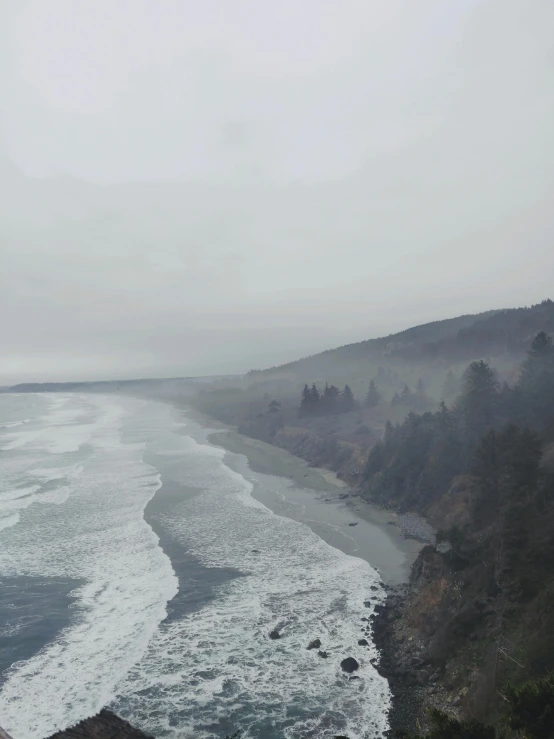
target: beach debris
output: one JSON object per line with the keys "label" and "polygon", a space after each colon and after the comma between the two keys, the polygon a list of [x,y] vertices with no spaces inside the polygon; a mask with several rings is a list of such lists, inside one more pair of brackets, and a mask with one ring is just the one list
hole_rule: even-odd
{"label": "beach debris", "polygon": [[317,649],[321,648],[321,641],[319,638],[315,638],[317,639],[312,640],[307,647],[308,650]]}
{"label": "beach debris", "polygon": [[352,522],[348,524],[351,528],[352,527],[357,526],[358,524],[358,522]]}
{"label": "beach debris", "polygon": [[359,669],[359,664],[355,658],[351,657],[347,657],[341,661],[340,665],[343,671],[348,672],[346,673],[351,673]]}

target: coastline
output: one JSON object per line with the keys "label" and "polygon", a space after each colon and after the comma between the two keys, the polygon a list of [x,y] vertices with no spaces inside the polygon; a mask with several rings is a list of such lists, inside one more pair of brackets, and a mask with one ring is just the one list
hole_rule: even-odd
{"label": "coastline", "polygon": [[[392,701],[388,716],[391,737],[399,729],[413,731],[418,729],[418,721],[422,716],[427,690],[419,681],[421,669],[421,648],[415,632],[405,625],[410,596],[417,587],[412,580],[412,568],[420,553],[433,537],[433,530],[423,519],[412,514],[398,514],[394,511],[374,505],[357,494],[331,470],[310,466],[308,462],[277,446],[240,434],[232,427],[184,405],[172,403],[176,410],[197,423],[204,429],[203,437],[206,442],[227,450],[226,463],[238,472],[256,473],[261,484],[255,486],[252,495],[276,513],[306,523],[324,540],[347,554],[365,559],[380,574],[387,598],[378,610],[372,624],[373,640],[380,653],[379,673],[388,680],[392,695]],[[265,495],[263,474],[282,478],[287,495]]]}
{"label": "coastline", "polygon": [[288,493],[295,503],[301,502],[301,507],[281,505],[269,496],[253,495],[279,515],[289,516],[306,524],[328,543],[348,554],[366,559],[380,574],[386,591],[386,602],[379,608],[372,622],[373,640],[380,653],[379,673],[388,680],[392,695],[392,701],[388,716],[391,737],[399,730],[415,731],[418,727],[417,721],[422,715],[427,692],[421,683],[421,647],[411,631],[404,628],[404,619],[411,586],[410,581],[414,562],[432,535],[432,529],[424,520],[412,515],[399,515],[393,511],[375,506],[354,493],[332,471],[308,466],[307,462],[278,447],[244,436],[233,430],[210,430],[207,441],[243,458],[253,472],[289,478],[293,484]]}
{"label": "coastline", "polygon": [[425,543],[414,538],[407,537],[398,516],[392,511],[376,507],[356,494],[330,470],[312,467],[305,461],[278,447],[241,435],[236,430],[210,430],[208,437],[209,442],[224,449],[234,455],[242,455],[253,472],[285,478],[291,481],[286,500],[266,495],[260,495],[256,490],[252,493],[278,515],[284,515],[307,524],[328,543],[347,554],[364,559],[378,571],[386,587],[398,587],[408,582],[412,566]]}

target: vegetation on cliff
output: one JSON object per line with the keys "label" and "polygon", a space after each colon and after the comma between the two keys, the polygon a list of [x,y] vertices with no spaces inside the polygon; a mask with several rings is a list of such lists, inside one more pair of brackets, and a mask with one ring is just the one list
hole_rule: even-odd
{"label": "vegetation on cliff", "polygon": [[[483,360],[471,363],[464,374],[461,393],[449,408],[443,401],[435,413],[409,414],[401,425],[388,424],[383,438],[371,450],[360,484],[364,494],[375,501],[426,514],[439,528],[436,547],[427,547],[421,554],[413,576],[417,584],[408,615],[421,634],[426,649],[425,660],[434,669],[438,669],[452,692],[464,690],[460,704],[466,716],[492,720],[502,716],[505,702],[521,693],[504,694],[501,687],[508,679],[517,685],[530,678],[538,679],[554,668],[554,473],[547,459],[554,440],[554,347],[548,335],[541,331],[534,339],[514,386],[500,385],[493,370]],[[485,736],[480,734],[430,732],[429,737]],[[525,729],[524,737],[542,736]]]}

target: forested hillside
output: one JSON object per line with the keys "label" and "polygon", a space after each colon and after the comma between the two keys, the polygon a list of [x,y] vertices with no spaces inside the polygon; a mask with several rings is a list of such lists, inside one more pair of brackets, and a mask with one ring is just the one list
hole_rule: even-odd
{"label": "forested hillside", "polygon": [[[482,360],[471,363],[464,374],[462,390],[450,407],[443,402],[436,412],[410,413],[402,424],[387,424],[384,438],[372,447],[359,487],[371,501],[426,514],[438,529],[436,547],[427,547],[420,556],[413,576],[417,585],[405,618],[418,632],[424,646],[424,662],[439,673],[449,690],[463,691],[460,706],[466,715],[502,723],[509,680],[516,685],[548,675],[554,668],[554,470],[552,455],[554,440],[554,348],[551,337],[540,331],[521,365],[518,382],[513,386],[498,384],[494,370]],[[466,727],[466,733],[439,732],[432,736],[486,736]],[[554,734],[527,732],[521,736],[550,736]],[[547,731],[554,731],[554,720],[551,716]]]}
{"label": "forested hillside", "polygon": [[541,331],[554,333],[554,302],[548,299],[535,306],[492,311],[475,315],[467,315],[414,327],[393,335],[352,344],[323,352],[282,366],[248,373],[249,383],[269,383],[273,380],[308,383],[319,380],[343,384],[347,381],[355,391],[368,376],[377,377],[380,366],[401,375],[400,382],[415,382],[421,376],[438,394],[445,367],[462,368],[474,359],[485,358],[494,361],[499,370],[508,375],[514,366],[521,360],[534,336]]}

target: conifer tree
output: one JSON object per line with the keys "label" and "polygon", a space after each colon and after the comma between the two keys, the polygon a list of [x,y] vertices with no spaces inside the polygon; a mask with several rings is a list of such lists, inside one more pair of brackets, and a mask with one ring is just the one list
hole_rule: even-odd
{"label": "conifer tree", "polygon": [[456,409],[461,419],[466,437],[470,444],[476,441],[498,421],[499,399],[499,386],[494,372],[489,365],[482,360],[471,362],[464,374],[462,391],[456,405]]}
{"label": "conifer tree", "polygon": [[412,398],[412,394],[410,389],[406,383],[401,393],[400,394],[400,402],[403,404],[409,404]]}
{"label": "conifer tree", "polygon": [[372,379],[369,384],[368,391],[364,403],[365,407],[371,408],[375,407],[380,403],[381,399],[381,395],[378,389],[374,380]]}
{"label": "conifer tree", "polygon": [[310,391],[310,397],[311,405],[314,407],[319,403],[320,399],[320,394],[314,382]]}
{"label": "conifer tree", "polygon": [[349,412],[355,409],[357,405],[355,400],[351,389],[348,384],[346,384],[342,393],[341,401],[342,400],[341,406],[344,412]]}
{"label": "conifer tree", "polygon": [[306,383],[301,393],[300,412],[299,410],[300,415],[306,415],[310,406],[310,402],[311,398],[310,389]]}
{"label": "conifer tree", "polygon": [[554,419],[554,346],[551,338],[543,331],[538,334],[533,341],[527,356],[522,365],[518,388],[521,393],[523,402],[527,405],[532,422],[541,426]]}

